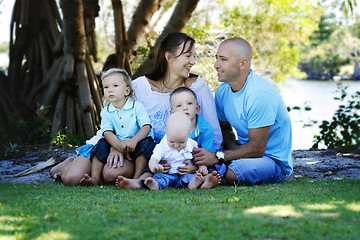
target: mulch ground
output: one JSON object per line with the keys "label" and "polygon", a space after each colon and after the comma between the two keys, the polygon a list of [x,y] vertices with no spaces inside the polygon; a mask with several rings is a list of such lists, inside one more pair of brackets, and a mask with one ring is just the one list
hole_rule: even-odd
{"label": "mulch ground", "polygon": [[[339,179],[343,178],[352,179],[360,179],[360,153],[356,152],[348,153],[343,153],[335,151],[325,150],[295,150],[293,153],[293,160],[294,170],[292,174],[287,180],[294,180],[306,177],[314,179]],[[50,167],[38,172],[30,174],[26,176],[18,177],[12,177],[8,178],[3,176],[17,174],[39,163],[44,162],[51,158],[55,159],[57,163],[62,161],[68,157],[75,156],[75,146],[68,146],[64,147],[44,145],[37,145],[35,146],[25,146],[17,147],[14,151],[0,154],[0,181],[7,182],[34,183],[51,182],[52,178],[49,177]]]}

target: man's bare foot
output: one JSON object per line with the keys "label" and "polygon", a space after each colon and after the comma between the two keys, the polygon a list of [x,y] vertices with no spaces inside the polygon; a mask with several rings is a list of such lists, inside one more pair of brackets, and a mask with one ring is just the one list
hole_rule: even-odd
{"label": "man's bare foot", "polygon": [[96,186],[99,184],[87,174],[84,174],[84,176],[80,181],[80,185],[85,186]]}
{"label": "man's bare foot", "polygon": [[[61,173],[62,169],[63,171],[64,166],[65,166],[71,163],[74,159],[74,157],[68,157],[68,158],[56,165],[52,168],[51,167],[50,173],[49,173],[52,178],[54,178],[54,179],[56,182],[58,177],[55,177],[56,174]],[[62,178],[58,179],[61,180],[61,179]]]}
{"label": "man's bare foot", "polygon": [[142,189],[142,188],[138,179],[129,179],[125,177],[121,176],[119,176],[116,178],[115,185],[120,189],[131,189],[135,190],[138,189]]}
{"label": "man's bare foot", "polygon": [[213,171],[212,173],[207,175],[204,177],[205,181],[200,188],[202,189],[206,189],[213,188],[219,185],[221,181],[221,179],[220,175],[217,171]]}
{"label": "man's bare foot", "polygon": [[191,181],[189,182],[188,187],[190,189],[195,189],[199,187],[200,185],[204,180],[204,178],[200,172],[197,172]]}
{"label": "man's bare foot", "polygon": [[154,190],[159,190],[159,186],[158,182],[153,179],[152,177],[149,177],[145,179],[144,183],[149,189]]}

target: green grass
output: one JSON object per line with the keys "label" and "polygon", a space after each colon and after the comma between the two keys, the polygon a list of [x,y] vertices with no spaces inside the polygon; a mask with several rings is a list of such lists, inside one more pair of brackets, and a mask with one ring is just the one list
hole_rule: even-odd
{"label": "green grass", "polygon": [[313,181],[308,178],[281,184],[250,187],[235,187],[223,186],[208,190],[169,189],[160,191],[144,191],[118,190],[114,185],[100,188],[70,187],[55,183],[37,184],[0,183],[0,239],[275,239],[360,239],[360,180],[341,180]]}

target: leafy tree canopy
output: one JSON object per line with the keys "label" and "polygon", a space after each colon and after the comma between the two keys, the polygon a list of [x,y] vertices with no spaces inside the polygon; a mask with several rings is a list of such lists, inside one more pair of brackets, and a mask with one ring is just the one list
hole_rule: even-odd
{"label": "leafy tree canopy", "polygon": [[[218,0],[217,6],[209,5],[211,14],[207,11],[202,13],[196,12],[189,22],[185,31],[200,41],[202,46],[197,48],[197,53],[202,55],[198,57],[200,64],[195,65],[195,69],[200,71],[202,75],[211,80],[209,84],[216,86],[215,75],[213,67],[217,45],[225,38],[232,37],[242,37],[248,40],[253,47],[254,55],[253,68],[264,74],[269,73],[274,81],[279,82],[283,81],[290,75],[302,78],[303,74],[296,68],[300,58],[300,53],[303,45],[308,44],[310,34],[316,29],[319,21],[322,10],[317,1],[310,2],[298,0],[294,1],[290,0],[258,0],[252,1],[248,4],[244,4],[240,1],[224,1]],[[232,3],[227,7],[225,3]],[[209,15],[213,17],[209,21]],[[218,14],[219,18],[214,17]]]}

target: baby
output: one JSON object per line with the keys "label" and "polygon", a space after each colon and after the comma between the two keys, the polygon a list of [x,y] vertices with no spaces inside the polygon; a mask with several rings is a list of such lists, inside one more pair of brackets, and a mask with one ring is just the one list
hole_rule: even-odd
{"label": "baby", "polygon": [[[153,177],[147,177],[143,183],[143,188],[148,188],[153,190],[157,190],[169,187],[182,187],[192,189],[198,188],[204,181],[203,175],[207,174],[207,170],[206,166],[200,166],[196,174],[186,174],[182,176],[177,174],[179,166],[184,165],[184,160],[192,160],[192,152],[193,148],[197,147],[197,142],[189,138],[189,137],[192,132],[192,126],[191,119],[183,112],[175,112],[168,117],[165,130],[165,136],[155,148],[149,162],[149,167],[151,171],[155,173]],[[162,160],[166,160],[171,166],[169,173],[162,173],[164,167],[159,162]]]}

